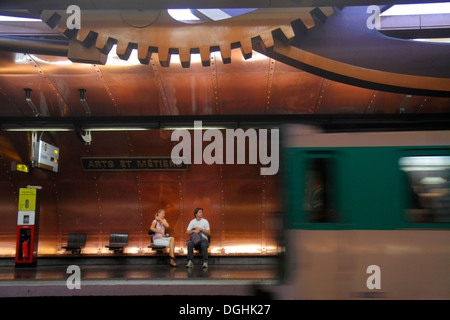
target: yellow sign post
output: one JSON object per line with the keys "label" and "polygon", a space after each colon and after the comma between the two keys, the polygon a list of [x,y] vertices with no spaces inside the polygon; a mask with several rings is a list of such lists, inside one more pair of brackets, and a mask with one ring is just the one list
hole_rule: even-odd
{"label": "yellow sign post", "polygon": [[18,210],[21,211],[35,211],[36,209],[36,203],[37,189],[33,188],[21,188],[19,192],[19,197]]}

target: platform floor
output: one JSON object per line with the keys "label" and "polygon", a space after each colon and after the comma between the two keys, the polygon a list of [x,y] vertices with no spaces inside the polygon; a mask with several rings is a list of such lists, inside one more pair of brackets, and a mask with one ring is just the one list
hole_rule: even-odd
{"label": "platform floor", "polygon": [[[260,287],[269,286],[277,283],[279,265],[272,259],[262,259],[236,258],[232,259],[210,258],[208,269],[202,268],[201,261],[197,259],[193,268],[186,268],[186,258],[177,259],[178,267],[170,267],[165,259],[118,259],[114,258],[94,259],[73,258],[71,259],[40,259],[37,266],[33,268],[16,268],[13,261],[3,261],[0,265],[0,297],[34,297],[57,296],[153,295],[225,295],[242,296],[255,295]],[[67,270],[70,265],[77,265],[80,271],[79,277],[81,289],[70,289],[67,284],[74,279],[71,272]]]}

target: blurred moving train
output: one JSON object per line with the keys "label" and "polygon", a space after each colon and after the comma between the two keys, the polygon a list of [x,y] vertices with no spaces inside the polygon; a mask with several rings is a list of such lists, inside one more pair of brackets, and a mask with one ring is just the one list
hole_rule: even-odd
{"label": "blurred moving train", "polygon": [[326,133],[313,126],[289,125],[282,129],[283,144],[282,165],[284,172],[284,194],[287,213],[286,234],[285,284],[275,288],[277,299],[347,299],[370,298],[395,299],[450,299],[450,131],[341,132]]}

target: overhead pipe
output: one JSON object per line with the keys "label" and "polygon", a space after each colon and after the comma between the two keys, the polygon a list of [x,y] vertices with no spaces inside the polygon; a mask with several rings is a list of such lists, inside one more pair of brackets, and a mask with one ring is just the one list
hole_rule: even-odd
{"label": "overhead pipe", "polygon": [[0,50],[14,52],[34,54],[39,54],[57,56],[62,56],[67,57],[68,52],[69,42],[65,40],[44,39],[32,38],[28,37],[10,36],[0,36]]}

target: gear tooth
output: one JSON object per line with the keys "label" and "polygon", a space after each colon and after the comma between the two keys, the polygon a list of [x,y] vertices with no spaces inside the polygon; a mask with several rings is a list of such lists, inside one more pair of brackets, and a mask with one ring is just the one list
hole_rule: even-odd
{"label": "gear tooth", "polygon": [[80,29],[77,34],[76,39],[81,42],[85,42],[84,41],[87,37],[90,32],[90,30],[88,29]]}
{"label": "gear tooth", "polygon": [[245,60],[250,59],[252,56],[252,52],[253,48],[252,47],[252,43],[251,39],[248,39],[240,41],[241,51],[243,56]]}
{"label": "gear tooth", "polygon": [[[286,43],[289,43],[294,37],[297,31],[297,35],[300,31],[304,31],[304,27],[301,20],[297,18],[297,20],[292,22],[292,26],[291,24],[287,25],[283,25],[279,27],[279,28],[272,31],[273,35],[282,41]],[[294,32],[293,26],[294,26],[296,31],[295,30]]]}
{"label": "gear tooth", "polygon": [[128,42],[119,40],[116,45],[116,54],[120,59],[127,60],[123,58],[125,54],[129,44]]}
{"label": "gear tooth", "polygon": [[98,34],[88,29],[83,29],[83,28],[78,31],[76,38],[78,41],[82,42],[83,46],[88,47],[88,48],[92,46],[92,44],[96,41]]}
{"label": "gear tooth", "polygon": [[133,49],[136,48],[136,45],[133,45],[135,44],[124,41],[119,41],[117,44],[116,49],[116,53],[119,58],[123,60],[128,60]]}
{"label": "gear tooth", "polygon": [[[309,12],[305,13],[302,13],[301,17],[291,22],[291,24],[293,28],[296,35],[301,35],[305,34],[308,30],[315,26],[315,23],[313,18]],[[283,36],[281,37],[285,39],[286,40]]]}
{"label": "gear tooth", "polygon": [[66,24],[63,20],[62,18],[61,20],[56,27],[56,30],[60,32],[61,33],[65,34],[69,29],[68,29]]}
{"label": "gear tooth", "polygon": [[49,10],[45,10],[41,13],[40,18],[40,19],[46,23],[47,25],[53,29],[54,28],[57,26],[61,19],[61,15],[60,15],[56,12]]}
{"label": "gear tooth", "polygon": [[293,26],[284,25],[286,26],[281,26],[280,28],[282,32],[288,41],[295,37],[295,33],[292,27]]}
{"label": "gear tooth", "polygon": [[202,64],[202,66],[207,67],[205,66],[210,66],[210,48],[206,46],[204,46],[199,48]]}
{"label": "gear tooth", "polygon": [[189,68],[190,66],[190,59],[191,61],[190,53],[190,49],[188,48],[180,48],[178,49],[180,61],[183,68]]}
{"label": "gear tooth", "polygon": [[260,34],[260,38],[262,42],[263,47],[265,51],[272,51],[274,47],[274,41],[273,36],[271,32],[268,32]]}
{"label": "gear tooth", "polygon": [[100,52],[104,54],[108,54],[115,43],[117,43],[117,40],[109,37],[100,33],[101,34],[98,34],[96,41],[96,47]]}
{"label": "gear tooth", "polygon": [[302,35],[306,33],[307,31],[315,26],[315,23],[313,18],[309,12],[307,13],[303,13],[299,19],[297,19],[291,23],[292,26],[296,35]]}
{"label": "gear tooth", "polygon": [[223,45],[219,45],[220,50],[223,63],[226,64],[231,63],[231,45],[229,44],[225,44]]}
{"label": "gear tooth", "polygon": [[310,13],[313,19],[315,18],[322,23],[325,23],[328,17],[321,9],[317,7],[317,8],[312,9]]}
{"label": "gear tooth", "polygon": [[316,24],[313,17],[313,11],[311,11],[311,12],[302,17],[301,20],[303,24],[306,28],[308,30],[314,27]]}
{"label": "gear tooth", "polygon": [[333,7],[319,7],[319,10],[322,11],[323,14],[328,17],[334,13],[334,11]]}
{"label": "gear tooth", "polygon": [[171,54],[169,52],[169,48],[167,47],[159,47],[158,50],[158,55],[161,66],[165,67],[169,67],[170,63],[170,58]]}
{"label": "gear tooth", "polygon": [[152,53],[150,50],[149,46],[146,44],[138,44],[138,49],[137,47],[138,55],[138,60],[139,60],[141,64],[149,64],[149,63]]}
{"label": "gear tooth", "polygon": [[77,34],[79,30],[75,28],[71,29],[67,26],[67,14],[60,16],[61,17],[58,22],[55,29],[66,36],[69,40],[70,39],[74,38]]}

